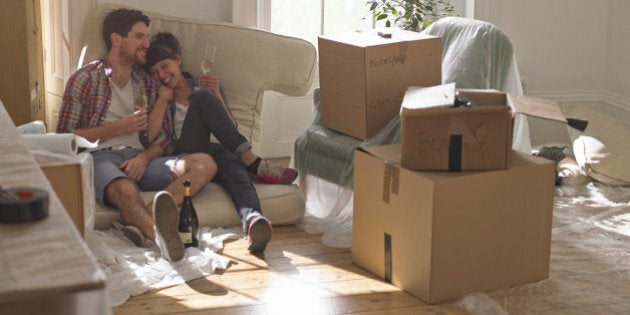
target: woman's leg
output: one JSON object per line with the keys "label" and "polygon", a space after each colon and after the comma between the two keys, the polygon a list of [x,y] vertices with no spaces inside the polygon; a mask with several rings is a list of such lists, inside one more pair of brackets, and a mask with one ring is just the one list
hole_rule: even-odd
{"label": "woman's leg", "polygon": [[175,152],[205,152],[211,132],[218,139],[223,146],[242,160],[250,174],[254,175],[264,182],[275,184],[288,184],[293,182],[297,176],[297,171],[293,169],[280,167],[265,160],[261,160],[256,154],[251,151],[251,144],[238,130],[231,120],[222,103],[211,91],[204,89],[198,89],[193,92],[189,99],[189,107],[180,138],[176,146]]}
{"label": "woman's leg", "polygon": [[231,197],[234,203],[240,217],[244,220],[251,211],[261,213],[261,207],[258,195],[252,182],[251,177],[242,161],[235,155],[227,150],[223,145],[216,143],[209,143],[209,148],[208,152],[214,159],[219,170],[213,180],[221,185]]}
{"label": "woman's leg", "polygon": [[235,205],[237,212],[241,219],[244,231],[248,234],[249,245],[248,249],[253,252],[261,251],[265,249],[268,242],[270,241],[272,233],[271,223],[262,214],[260,203],[258,196],[250,176],[243,163],[237,156],[230,152],[220,144],[210,143],[208,153],[213,156],[218,167],[218,172],[213,180],[221,185],[231,197]]}
{"label": "woman's leg", "polygon": [[176,151],[183,152],[205,152],[207,149],[207,144],[211,133],[220,141],[223,146],[240,157],[243,151],[251,149],[251,145],[245,137],[240,133],[235,125],[231,121],[221,102],[211,91],[204,89],[198,89],[193,92],[189,99],[189,106],[182,132],[176,147]]}

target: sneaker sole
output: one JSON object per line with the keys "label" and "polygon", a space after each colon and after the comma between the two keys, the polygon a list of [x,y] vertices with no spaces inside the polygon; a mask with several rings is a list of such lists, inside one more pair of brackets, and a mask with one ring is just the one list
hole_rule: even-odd
{"label": "sneaker sole", "polygon": [[252,224],[249,231],[249,235],[251,243],[247,249],[251,252],[259,252],[264,251],[272,236],[272,232],[271,228],[266,220],[262,218],[257,218]]}
{"label": "sneaker sole", "polygon": [[154,220],[156,228],[156,232],[160,240],[164,254],[169,261],[180,261],[184,256],[185,252],[185,248],[179,236],[178,227],[179,217],[177,207],[170,193],[162,191],[155,196],[153,204],[154,208]]}
{"label": "sneaker sole", "polygon": [[121,230],[126,237],[131,241],[133,242],[135,246],[140,247],[144,247],[146,242],[146,239],[140,230],[134,226],[124,226]]}
{"label": "sneaker sole", "polygon": [[135,246],[140,247],[144,247],[146,243],[146,238],[143,234],[137,227],[129,225],[124,225],[117,221],[112,221],[112,228],[121,231]]}

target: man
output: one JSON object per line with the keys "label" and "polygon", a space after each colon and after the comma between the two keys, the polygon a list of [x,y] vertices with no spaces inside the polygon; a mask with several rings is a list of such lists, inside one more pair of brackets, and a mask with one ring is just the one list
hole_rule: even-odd
{"label": "man", "polygon": [[[123,231],[137,245],[144,246],[144,238],[155,240],[165,257],[174,262],[184,257],[184,247],[178,235],[178,216],[177,205],[183,201],[183,179],[191,181],[191,191],[194,195],[217,173],[216,165],[209,155],[202,153],[190,154],[178,157],[163,156],[173,138],[166,127],[150,145],[146,136],[147,108],[134,109],[134,100],[138,100],[151,108],[157,100],[159,83],[138,67],[146,62],[145,54],[149,46],[148,35],[149,18],[137,10],[119,9],[109,13],[104,20],[102,34],[108,50],[106,59],[95,61],[79,69],[70,77],[65,90],[57,129],[59,133],[74,133],[91,141],[100,140],[99,146],[93,150],[95,195],[98,201],[118,208],[125,223],[129,225]],[[156,194],[151,207],[146,207],[137,190],[166,190]]]}

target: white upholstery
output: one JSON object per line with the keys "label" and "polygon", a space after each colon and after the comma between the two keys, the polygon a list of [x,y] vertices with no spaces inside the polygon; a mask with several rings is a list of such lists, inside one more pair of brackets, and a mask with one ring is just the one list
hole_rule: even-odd
{"label": "white upholstery", "polygon": [[[297,185],[270,185],[269,184],[255,184],[261,203],[264,215],[275,225],[281,225],[294,224],[301,220],[304,214],[304,199]],[[217,227],[224,227],[241,226],[241,221],[228,194],[217,183],[209,183],[200,192],[193,197],[193,204],[198,214],[200,226]],[[96,210],[94,228],[101,230],[109,228],[113,220],[121,220],[118,210],[96,203]],[[156,192],[142,192],[141,195],[146,203],[150,201]]]}
{"label": "white upholstery", "polygon": [[[254,152],[259,151],[261,111],[264,91],[273,90],[291,96],[300,96],[305,94],[311,86],[316,65],[316,51],[313,45],[306,41],[261,30],[244,27],[228,23],[185,19],[144,11],[151,20],[149,31],[152,35],[161,31],[171,32],[178,38],[182,47],[183,69],[196,75],[200,73],[199,65],[206,42],[217,46],[217,50],[212,75],[219,78],[224,89],[231,109],[239,124],[239,131],[252,142]],[[295,185],[275,185],[257,184],[256,187],[262,203],[263,213],[275,224],[292,224],[302,218],[304,211],[304,202],[299,188]],[[211,183],[192,200],[198,210],[201,226],[233,226],[241,224],[229,197],[217,184]],[[105,4],[96,8],[86,20],[83,37],[84,50],[80,64],[105,57],[106,49],[101,33],[103,19],[110,10],[124,6],[113,4]],[[97,205],[95,220],[95,228],[107,228],[113,219],[118,218],[117,211]],[[147,200],[155,193],[144,193],[143,197]]]}

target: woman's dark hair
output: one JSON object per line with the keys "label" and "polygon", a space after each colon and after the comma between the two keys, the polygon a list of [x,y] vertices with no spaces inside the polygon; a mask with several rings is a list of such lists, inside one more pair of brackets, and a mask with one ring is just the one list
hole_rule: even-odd
{"label": "woman's dark hair", "polygon": [[114,33],[118,34],[123,37],[126,37],[136,23],[143,22],[148,28],[150,23],[149,18],[140,11],[136,10],[122,9],[118,9],[110,12],[104,19],[103,24],[102,35],[108,51],[111,49],[112,45],[110,35]]}
{"label": "woman's dark hair", "polygon": [[146,62],[144,66],[145,70],[149,71],[148,70],[157,63],[165,59],[175,59],[181,54],[181,50],[179,42],[173,34],[166,32],[162,32],[155,35],[151,38],[150,45],[146,53]]}
{"label": "woman's dark hair", "polygon": [[181,50],[179,42],[175,36],[171,33],[167,32],[161,32],[151,37],[150,45],[158,45],[162,46],[167,47],[177,54],[181,54]]}

